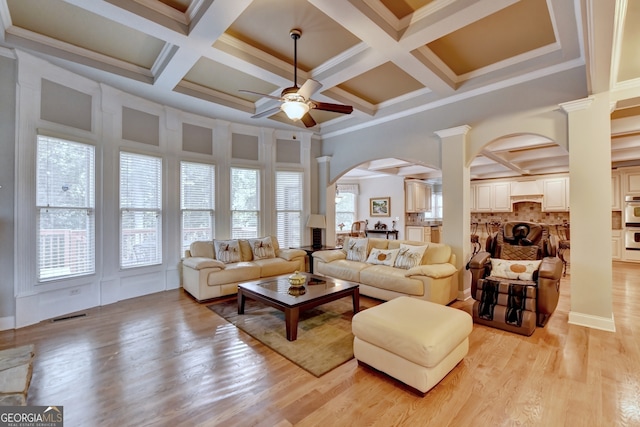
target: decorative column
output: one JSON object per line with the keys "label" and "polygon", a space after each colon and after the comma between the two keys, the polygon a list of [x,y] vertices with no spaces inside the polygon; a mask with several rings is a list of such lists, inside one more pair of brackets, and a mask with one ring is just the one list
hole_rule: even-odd
{"label": "decorative column", "polygon": [[571,310],[569,314],[569,323],[611,331],[615,331],[612,307],[612,293],[611,202],[611,128],[609,95],[605,93],[560,105],[568,117],[569,160],[570,172],[571,281]]}
{"label": "decorative column", "polygon": [[443,233],[441,241],[451,246],[453,252],[456,256],[456,266],[459,270],[458,279],[458,300],[464,300],[470,298],[470,276],[464,268],[471,255],[470,234],[470,170],[468,166],[466,135],[471,128],[467,125],[434,132],[441,138],[442,162],[443,225]]}

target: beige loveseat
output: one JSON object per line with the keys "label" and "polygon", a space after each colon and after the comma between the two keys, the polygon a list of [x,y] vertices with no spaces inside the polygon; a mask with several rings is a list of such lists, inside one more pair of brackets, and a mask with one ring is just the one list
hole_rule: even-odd
{"label": "beige loveseat", "polygon": [[[237,239],[229,240],[197,241],[192,243],[189,250],[185,251],[185,257],[182,262],[182,287],[199,301],[206,300],[227,295],[236,294],[238,283],[300,271],[304,271],[306,252],[298,249],[280,249],[277,239],[273,236],[256,239]],[[230,256],[231,252],[237,256],[237,260]],[[232,250],[222,251],[222,247],[227,248]]]}
{"label": "beige loveseat", "polygon": [[[360,293],[377,299],[388,300],[401,296],[409,296],[445,305],[457,299],[457,270],[455,266],[455,256],[448,245],[437,243],[427,243],[403,240],[389,240],[381,238],[355,239],[347,236],[342,249],[318,251],[313,253],[314,273],[360,283]],[[384,265],[386,256],[394,250],[405,248],[428,246],[415,266],[395,262],[391,265]],[[366,258],[365,262],[348,259],[352,244],[358,241],[362,247],[366,239]]]}

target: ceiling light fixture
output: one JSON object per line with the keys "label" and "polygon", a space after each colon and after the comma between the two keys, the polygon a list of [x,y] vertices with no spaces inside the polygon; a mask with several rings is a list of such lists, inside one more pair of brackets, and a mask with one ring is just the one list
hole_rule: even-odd
{"label": "ceiling light fixture", "polygon": [[305,102],[300,100],[295,99],[293,100],[286,100],[281,106],[281,110],[284,111],[288,118],[294,121],[300,120],[310,109],[309,105]]}

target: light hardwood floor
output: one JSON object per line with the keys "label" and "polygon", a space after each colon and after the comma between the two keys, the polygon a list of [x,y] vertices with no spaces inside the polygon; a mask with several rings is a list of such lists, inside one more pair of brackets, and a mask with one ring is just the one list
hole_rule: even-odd
{"label": "light hardwood floor", "polygon": [[[14,331],[0,332],[0,349],[34,342],[36,351],[32,381],[28,397],[29,405],[64,405],[65,427],[86,426],[364,426],[640,426],[640,265],[614,263],[613,291],[615,334],[567,324],[570,301],[570,275],[562,280],[562,295],[558,308],[544,329],[538,328],[530,338],[474,324],[469,352],[463,361],[423,398],[406,391],[393,380],[362,367],[353,360],[317,379],[223,320],[180,290],[159,293],[85,311],[88,316],[54,323],[47,322]],[[453,303],[455,307],[470,312],[471,301]]]}

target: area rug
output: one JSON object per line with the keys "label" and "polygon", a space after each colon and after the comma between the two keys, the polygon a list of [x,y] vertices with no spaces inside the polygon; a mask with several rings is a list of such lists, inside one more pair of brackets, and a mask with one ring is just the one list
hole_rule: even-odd
{"label": "area rug", "polygon": [[[297,340],[292,342],[286,340],[285,321],[283,312],[247,298],[245,305],[245,314],[238,315],[236,298],[206,306],[211,310],[275,351],[315,376],[319,377],[353,358],[353,336],[351,332],[351,320],[353,316],[352,298],[343,298],[300,313]],[[360,300],[360,311],[375,304]]]}

